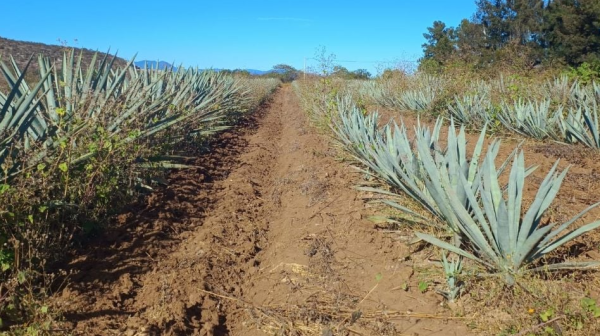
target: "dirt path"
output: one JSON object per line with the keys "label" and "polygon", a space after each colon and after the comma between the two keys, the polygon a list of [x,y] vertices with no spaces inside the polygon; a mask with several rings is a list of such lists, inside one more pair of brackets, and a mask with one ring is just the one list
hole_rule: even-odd
{"label": "dirt path", "polygon": [[199,159],[200,170],[174,173],[168,187],[119,217],[120,226],[103,237],[101,246],[90,248],[63,268],[71,274],[69,285],[56,295],[56,304],[64,310],[66,328],[85,335],[235,335],[294,334],[313,335],[467,335],[466,321],[437,318],[451,314],[440,306],[440,297],[432,292],[422,294],[416,289],[419,282],[409,248],[382,232],[374,230],[373,224],[364,218],[373,212],[358,192],[352,189],[359,176],[337,159],[327,140],[310,127],[291,87],[285,85],[275,95],[270,103],[236,129],[222,135],[215,141],[215,150]]}

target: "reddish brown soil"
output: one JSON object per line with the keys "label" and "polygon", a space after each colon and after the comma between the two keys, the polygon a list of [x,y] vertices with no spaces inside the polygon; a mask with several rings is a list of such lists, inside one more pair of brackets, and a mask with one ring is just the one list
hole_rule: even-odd
{"label": "reddish brown soil", "polygon": [[168,186],[118,218],[115,228],[84,251],[78,251],[64,269],[71,274],[66,285],[55,297],[56,306],[64,310],[64,329],[76,335],[254,335],[277,334],[304,335],[468,335],[469,331],[464,320],[447,318],[453,313],[440,306],[441,297],[431,292],[421,294],[416,288],[419,280],[414,274],[410,248],[382,232],[374,230],[373,224],[364,218],[373,212],[353,186],[360,177],[336,157],[328,139],[319,135],[310,127],[290,86],[283,86],[269,103],[238,127],[218,137],[213,151],[197,160],[202,169],[173,173]]}

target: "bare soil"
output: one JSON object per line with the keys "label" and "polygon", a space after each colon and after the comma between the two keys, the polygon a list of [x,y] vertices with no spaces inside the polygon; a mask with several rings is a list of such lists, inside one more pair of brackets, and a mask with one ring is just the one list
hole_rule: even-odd
{"label": "bare soil", "polygon": [[376,211],[367,201],[369,196],[352,189],[361,176],[340,160],[328,139],[311,128],[291,87],[283,86],[272,100],[234,129],[222,134],[214,141],[213,150],[198,159],[199,169],[173,172],[168,186],[116,217],[113,227],[94,243],[76,252],[62,267],[70,276],[54,297],[54,305],[64,313],[63,331],[78,335],[255,335],[278,334],[301,335],[469,335],[468,322],[441,305],[441,297],[432,291],[422,293],[417,288],[420,280],[414,271],[417,263],[429,263],[428,255],[418,261],[411,259],[412,248],[397,240],[397,236],[373,229],[375,224],[365,218]]}

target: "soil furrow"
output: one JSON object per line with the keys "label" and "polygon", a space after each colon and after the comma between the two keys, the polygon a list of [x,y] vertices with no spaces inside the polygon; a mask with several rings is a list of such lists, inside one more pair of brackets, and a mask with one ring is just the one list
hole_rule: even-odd
{"label": "soil furrow", "polygon": [[419,294],[404,289],[417,287],[419,280],[414,274],[415,263],[410,257],[412,251],[389,235],[375,230],[373,223],[365,219],[373,210],[353,187],[359,176],[338,158],[329,141],[311,128],[291,87],[283,86],[268,104],[238,127],[218,137],[211,153],[201,156],[198,162],[200,169],[173,173],[168,187],[118,217],[120,225],[101,239],[103,243],[76,257],[63,268],[71,274],[68,284],[55,298],[65,308],[66,327],[78,334],[95,335],[260,335],[268,334],[343,335],[354,333],[367,335],[390,334],[465,335],[468,331],[463,321],[436,319],[450,314],[439,305],[442,298],[433,293]]}

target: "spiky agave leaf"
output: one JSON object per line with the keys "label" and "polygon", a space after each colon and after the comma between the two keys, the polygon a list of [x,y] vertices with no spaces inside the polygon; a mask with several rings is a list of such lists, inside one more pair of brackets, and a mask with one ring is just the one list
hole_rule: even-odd
{"label": "spiky agave leaf", "polygon": [[[553,230],[556,224],[543,225],[542,217],[554,199],[568,170],[568,168],[557,174],[558,161],[552,168],[540,186],[534,201],[525,214],[521,216],[524,181],[526,174],[523,151],[513,161],[506,198],[501,190],[493,156],[487,155],[482,168],[480,189],[474,191],[468,181],[461,176],[462,189],[470,201],[471,209],[467,209],[457,200],[455,191],[445,183],[448,205],[458,219],[458,228],[469,246],[473,248],[472,252],[449,244],[427,234],[417,233],[418,237],[435,245],[476,261],[493,271],[503,274],[509,283],[514,281],[514,276],[524,273],[535,260],[542,257],[568,242],[591,230],[600,227],[600,221],[593,222],[562,235],[574,222],[598,204],[593,205],[583,211],[572,219]],[[552,269],[600,266],[600,261],[582,264],[572,263],[549,265],[543,269]]]}
{"label": "spiky agave leaf", "polygon": [[561,118],[560,123],[561,130],[566,141],[573,143],[580,143],[588,147],[595,148],[600,148],[600,130],[598,106],[595,104],[591,104],[580,107],[577,109],[570,109],[566,118]]}
{"label": "spiky agave leaf", "polygon": [[[447,144],[445,148],[439,148],[439,136],[443,123],[442,118],[438,119],[435,126],[431,129],[418,123],[414,131],[414,141],[411,141],[404,124],[398,125],[392,122],[379,130],[377,113],[365,114],[354,106],[348,99],[341,99],[338,103],[339,113],[338,118],[333,121],[332,128],[338,139],[345,149],[351,153],[355,159],[367,167],[366,172],[377,177],[393,188],[394,192],[400,191],[420,203],[426,210],[447,223],[452,229],[456,229],[454,222],[458,221],[443,200],[444,195],[442,185],[438,182],[444,179],[455,189],[460,201],[467,206],[469,201],[459,187],[459,175],[464,175],[475,190],[479,187],[477,176],[479,169],[479,159],[482,153],[485,136],[485,128],[481,133],[477,143],[469,158],[467,154],[465,129],[461,128],[457,133],[453,123],[449,126]],[[424,178],[428,175],[437,177],[432,179],[435,183],[428,186]],[[498,155],[499,145],[492,145],[490,151],[494,155]],[[398,209],[407,208],[388,200],[388,204]],[[510,156],[499,170],[500,174],[509,162]],[[387,195],[388,191],[373,189]]]}
{"label": "spiky agave leaf", "polygon": [[478,127],[480,128],[490,121],[492,120],[489,114],[492,109],[492,104],[487,94],[480,94],[457,96],[454,97],[454,102],[448,104],[448,110],[452,118],[462,125],[467,125],[471,127]]}
{"label": "spiky agave leaf", "polygon": [[518,100],[511,104],[503,102],[501,110],[497,117],[500,122],[508,129],[523,135],[540,139],[550,138],[557,140],[562,140],[559,134],[559,119],[562,114],[563,107],[559,105],[556,110],[552,111],[550,99],[539,102]]}

